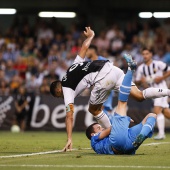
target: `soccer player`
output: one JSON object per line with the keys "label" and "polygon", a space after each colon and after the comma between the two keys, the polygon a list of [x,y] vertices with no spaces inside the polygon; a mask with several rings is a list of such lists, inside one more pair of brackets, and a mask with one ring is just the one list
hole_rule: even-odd
{"label": "soccer player", "polygon": [[[55,81],[51,83],[50,87],[50,91],[53,96],[58,97],[63,97],[65,102],[66,110],[66,120],[67,142],[64,148],[65,152],[68,149],[72,149],[72,130],[73,124],[74,102],[74,98],[80,94],[84,89],[89,88],[93,86],[90,97],[89,106],[89,112],[92,114],[99,124],[106,128],[110,127],[110,123],[109,119],[102,109],[103,108],[103,104],[107,99],[109,95],[111,90],[119,91],[120,86],[124,77],[123,71],[117,67],[107,60],[106,61],[100,60],[96,60],[91,62],[85,61],[86,52],[94,36],[94,31],[89,28],[91,27],[86,27],[84,33],[86,37],[87,37],[83,43],[79,53],[75,59],[73,65],[67,70],[66,74],[61,81]],[[170,95],[170,90],[168,89],[154,88],[150,88],[146,89],[142,92],[133,84],[130,94],[138,101],[142,101],[149,98],[153,98],[166,96]],[[130,57],[132,62],[129,62],[129,65],[133,65],[134,63],[130,55],[126,55],[125,57]]]}
{"label": "soccer player", "polygon": [[145,139],[152,136],[153,130],[156,120],[156,114],[152,113],[150,113],[145,117],[141,123],[130,128],[129,127],[130,121],[131,121],[130,117],[127,116],[126,112],[128,97],[130,93],[131,87],[132,82],[133,70],[129,67],[127,72],[124,77],[122,84],[120,88],[118,99],[119,99],[117,107],[115,113],[111,118],[111,124],[113,125],[108,128],[104,129],[100,124],[96,123],[93,124],[89,126],[86,130],[86,134],[87,138],[91,140],[91,146],[96,153],[99,154],[135,154],[136,151]]}
{"label": "soccer player", "polygon": [[[152,50],[149,48],[144,47],[142,50],[142,54],[144,61],[144,63],[139,66],[136,73],[136,84],[139,85],[146,87],[151,86],[149,87],[161,88],[168,89],[165,79],[170,76],[170,67],[168,67],[165,63],[161,61],[157,61],[152,59],[153,53],[152,55]],[[170,111],[168,101],[168,96],[163,97],[154,99],[153,98],[154,105],[153,112],[157,114],[157,120],[158,134],[153,138],[157,140],[158,140],[166,138],[165,137],[165,117],[169,119],[170,119]]]}

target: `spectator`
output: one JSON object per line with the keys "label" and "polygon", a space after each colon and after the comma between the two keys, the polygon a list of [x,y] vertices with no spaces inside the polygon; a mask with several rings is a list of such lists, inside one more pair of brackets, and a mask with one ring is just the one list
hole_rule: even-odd
{"label": "spectator", "polygon": [[4,80],[2,81],[0,81],[0,96],[8,96],[10,93],[10,91],[8,83]]}
{"label": "spectator", "polygon": [[18,89],[18,93],[15,98],[15,115],[13,124],[15,124],[19,126],[21,131],[23,131],[21,132],[25,131],[26,125],[26,120],[28,115],[29,103],[30,99],[27,94],[26,91],[25,87],[21,85]]}

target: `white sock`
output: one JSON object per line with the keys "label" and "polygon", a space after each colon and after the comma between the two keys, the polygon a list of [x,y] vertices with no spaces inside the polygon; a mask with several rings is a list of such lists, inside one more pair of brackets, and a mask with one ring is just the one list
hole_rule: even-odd
{"label": "white sock", "polygon": [[154,88],[148,88],[144,90],[143,91],[143,95],[145,99],[156,98],[168,96],[170,96],[170,90],[168,89]]}
{"label": "white sock", "polygon": [[165,118],[163,114],[162,113],[158,113],[160,114],[157,114],[157,120],[158,134],[160,135],[164,135],[165,133]]}
{"label": "white sock", "polygon": [[109,128],[111,125],[110,121],[107,115],[102,111],[103,112],[99,113],[96,117],[95,115],[94,117],[99,124],[104,128]]}

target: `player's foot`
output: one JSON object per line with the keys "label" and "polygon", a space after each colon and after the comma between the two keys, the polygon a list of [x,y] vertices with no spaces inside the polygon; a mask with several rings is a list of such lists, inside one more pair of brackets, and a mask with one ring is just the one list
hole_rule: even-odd
{"label": "player's foot", "polygon": [[135,71],[137,66],[137,64],[135,60],[133,60],[131,55],[126,53],[123,55],[123,56],[126,61],[128,64],[128,65],[131,69],[131,70]]}
{"label": "player's foot", "polygon": [[142,144],[145,139],[146,139],[144,135],[140,134],[139,134],[134,142],[132,143],[135,148],[137,148]]}
{"label": "player's foot", "polygon": [[164,134],[162,135],[159,134],[155,136],[154,139],[157,140],[162,140],[166,138],[166,136]]}

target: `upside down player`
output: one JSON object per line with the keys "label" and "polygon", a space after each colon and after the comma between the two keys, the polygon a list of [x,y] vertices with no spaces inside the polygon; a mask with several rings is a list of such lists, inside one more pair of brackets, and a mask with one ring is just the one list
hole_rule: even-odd
{"label": "upside down player", "polygon": [[[74,102],[74,98],[80,94],[85,88],[89,88],[93,85],[93,89],[91,92],[89,104],[89,112],[92,114],[99,124],[106,128],[110,127],[110,123],[109,119],[102,109],[102,104],[106,101],[111,90],[115,90],[118,91],[124,77],[123,71],[117,67],[113,66],[113,64],[108,61],[99,60],[91,61],[93,62],[84,61],[87,50],[94,36],[94,31],[89,28],[91,27],[86,27],[84,33],[86,37],[87,37],[83,43],[79,53],[76,58],[72,66],[67,70],[66,74],[61,81],[55,81],[51,83],[50,87],[50,91],[52,95],[56,97],[60,97],[64,98],[64,100],[66,107],[66,118],[65,122],[66,124],[67,138],[67,142],[63,150],[66,151],[69,149],[72,149],[72,130],[73,124]],[[166,96],[170,95],[170,89],[150,88],[146,89],[142,92],[133,84],[132,88],[130,93],[132,97],[139,101],[142,101],[149,98],[153,98]],[[134,63],[130,55],[126,55],[125,58],[129,58],[128,65],[133,65]]]}
{"label": "upside down player", "polygon": [[156,114],[152,113],[150,113],[145,117],[141,123],[130,128],[129,127],[130,121],[131,121],[130,117],[127,116],[126,112],[128,97],[130,93],[131,88],[131,84],[133,73],[133,71],[129,68],[120,87],[118,104],[116,109],[115,114],[110,117],[111,122],[112,126],[108,128],[104,129],[102,126],[97,123],[94,123],[87,128],[86,130],[86,134],[87,138],[91,140],[91,146],[96,153],[99,154],[135,154],[136,151],[145,139],[152,136],[154,127],[156,120]]}

